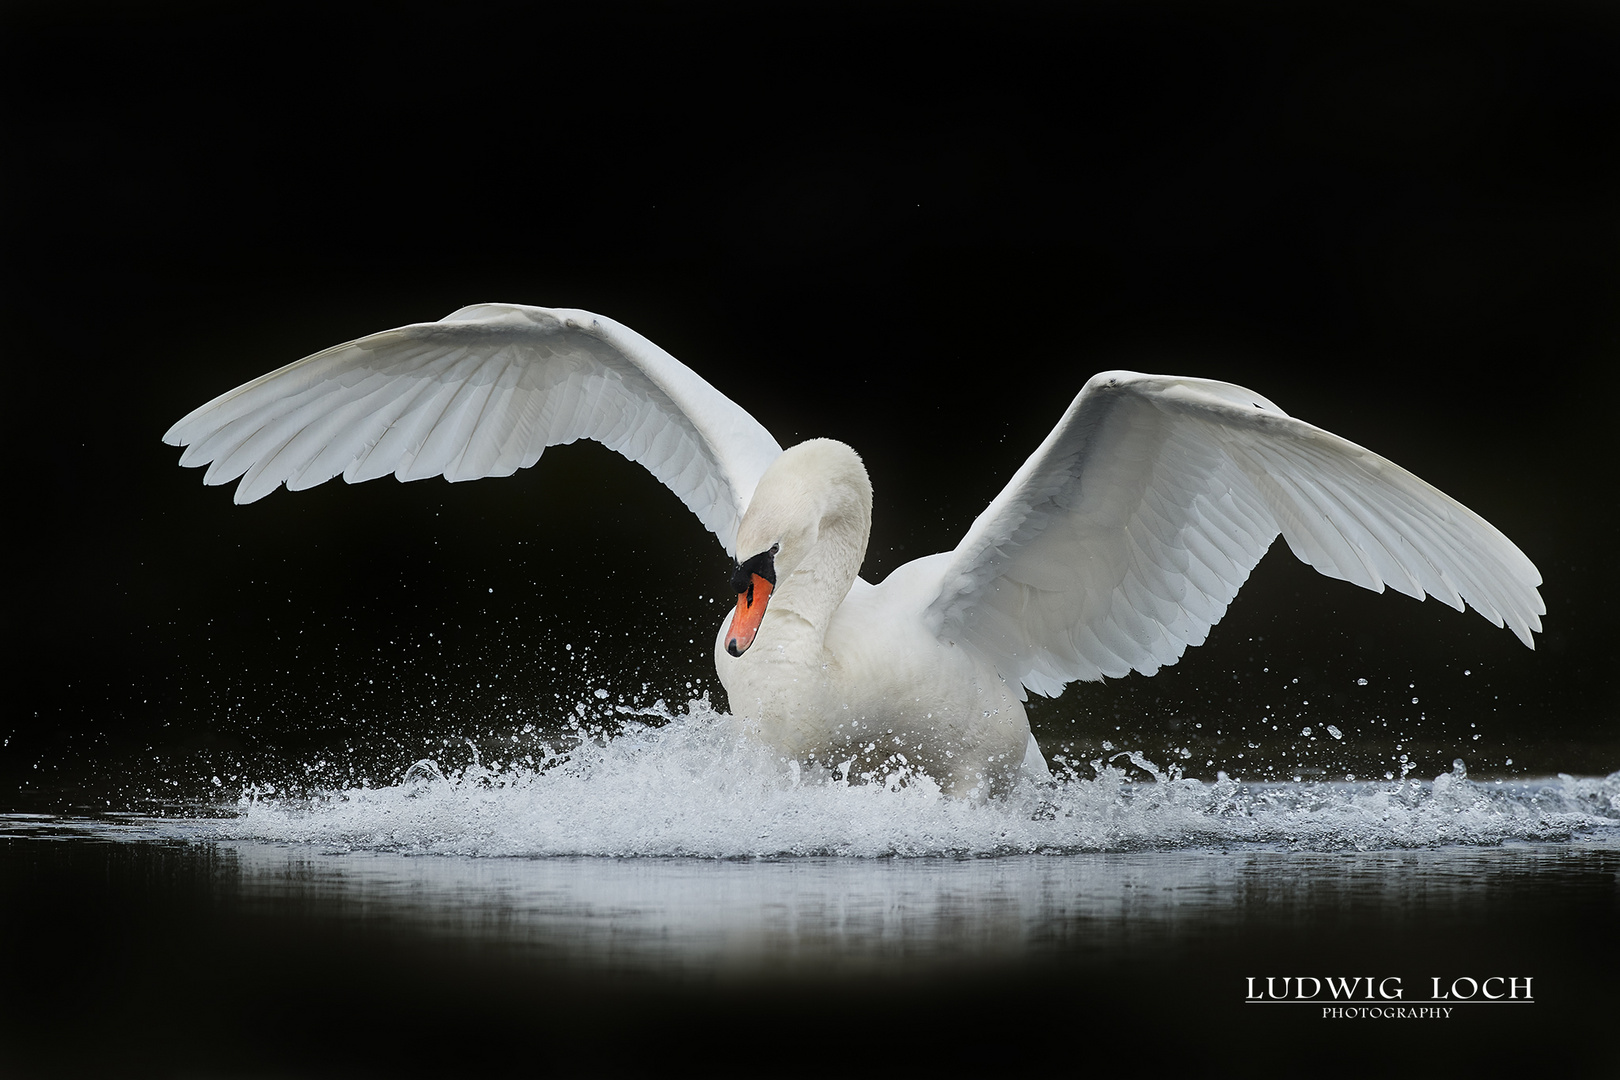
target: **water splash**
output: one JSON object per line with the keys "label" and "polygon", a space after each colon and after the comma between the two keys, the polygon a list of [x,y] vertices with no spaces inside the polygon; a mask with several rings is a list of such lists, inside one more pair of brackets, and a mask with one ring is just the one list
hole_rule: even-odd
{"label": "water splash", "polygon": [[513,763],[473,761],[457,772],[426,758],[410,766],[396,785],[348,787],[297,800],[247,791],[230,816],[188,823],[189,836],[304,843],[330,850],[501,856],[690,856],[718,858],[974,856],[1262,845],[1302,850],[1367,850],[1620,836],[1620,772],[1604,778],[1480,783],[1469,779],[1463,761],[1430,782],[1408,777],[1384,782],[1242,783],[1223,776],[1213,783],[1184,777],[1176,764],[1162,767],[1135,750],[1083,764],[1056,759],[1059,773],[1051,782],[1022,781],[1006,798],[977,803],[948,798],[931,778],[901,768],[848,781],[830,771],[785,760],[747,735],[734,720],[700,699],[656,728],[631,718],[610,735],[597,726],[578,728],[576,742],[560,750],[543,744]]}

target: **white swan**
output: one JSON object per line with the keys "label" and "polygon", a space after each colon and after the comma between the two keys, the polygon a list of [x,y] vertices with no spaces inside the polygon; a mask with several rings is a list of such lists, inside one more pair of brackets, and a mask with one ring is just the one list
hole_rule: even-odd
{"label": "white swan", "polygon": [[786,451],[750,415],[653,343],[612,320],[583,311],[485,303],[328,349],[226,393],[186,416],[164,435],[187,466],[209,464],[205,484],[241,479],[234,500],[251,503],[280,485],[303,490],[341,473],[351,483],[392,473],[404,481],[442,474],[453,481],[508,474],[537,461],[545,447],[589,437],[644,465],[682,500],[735,558],[737,604],[716,637],[716,666],[735,715],[748,718],[767,742],[799,760],[905,763],[925,770],[958,795],[1000,789],[1020,767],[1045,772],[1022,705],[1027,690],[1054,696],[1070,681],[1155,672],[1201,642],[1279,533],[1297,556],[1323,573],[1372,589],[1435,596],[1460,611],[1466,603],[1531,646],[1545,609],[1531,560],[1487,521],[1400,467],[1229,383],[1112,371],[1091,378],[1049,436],[969,529],[955,550],[911,561],[874,586],[858,578],[872,517],[872,487],[857,453],[834,440],[812,440]]}

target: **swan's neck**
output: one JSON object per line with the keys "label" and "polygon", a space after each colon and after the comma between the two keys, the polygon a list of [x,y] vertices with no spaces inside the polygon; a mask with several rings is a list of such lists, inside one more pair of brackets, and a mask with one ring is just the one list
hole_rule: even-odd
{"label": "swan's neck", "polygon": [[812,439],[784,451],[761,476],[739,528],[736,546],[742,558],[770,551],[777,577],[752,655],[767,644],[778,658],[789,654],[802,662],[819,662],[822,643],[834,613],[852,587],[865,555],[872,517],[872,484],[858,455],[846,445],[829,439]]}
{"label": "swan's neck", "polygon": [[777,588],[771,600],[769,611],[778,613],[785,622],[800,622],[818,645],[824,637],[833,614],[848,594],[864,560],[870,532],[870,500],[860,500],[857,493],[850,494],[858,496],[832,508],[820,522],[817,541],[806,557]]}

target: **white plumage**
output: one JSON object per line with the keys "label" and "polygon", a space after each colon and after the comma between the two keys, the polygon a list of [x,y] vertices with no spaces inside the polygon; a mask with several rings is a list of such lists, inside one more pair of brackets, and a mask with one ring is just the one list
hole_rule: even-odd
{"label": "white plumage", "polygon": [[435,323],[414,324],[339,345],[256,379],[196,409],[165,433],[165,442],[186,446],[181,465],[209,465],[203,482],[219,485],[240,477],[235,502],[255,502],[282,484],[299,491],[341,474],[351,483],[393,474],[403,481],[442,475],[453,481],[509,475],[536,462],[546,447],[592,438],[642,464],[680,497],[731,552],[738,521],[759,476],[782,448],[751,416],[657,346],[614,321],[580,311],[485,303],[466,307]]}
{"label": "white plumage", "polygon": [[547,446],[593,438],[642,464],[673,491],[739,561],[764,556],[779,576],[753,647],[734,657],[724,649],[732,617],[722,625],[715,660],[735,711],[788,754],[836,763],[904,755],[959,792],[997,788],[1022,763],[1041,769],[1021,703],[1026,689],[1051,696],[1072,680],[1154,672],[1203,640],[1278,534],[1297,556],[1323,573],[1372,589],[1435,596],[1460,611],[1466,603],[1531,647],[1544,610],[1531,560],[1483,518],[1387,459],[1287,414],[1263,397],[1228,383],[1115,371],[1092,377],[1052,432],[951,551],[912,561],[875,587],[856,578],[870,527],[871,489],[858,458],[843,445],[819,439],[786,454],[761,424],[665,351],[613,320],[581,311],[485,304],[334,347],[257,379],[194,410],[164,436],[213,485],[240,478],[235,501],[252,502],[283,484],[297,491],[334,477],[468,480],[532,466]]}

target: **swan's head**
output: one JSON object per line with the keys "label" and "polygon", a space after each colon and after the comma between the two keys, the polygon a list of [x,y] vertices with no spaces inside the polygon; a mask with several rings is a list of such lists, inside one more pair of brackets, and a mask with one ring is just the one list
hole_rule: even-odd
{"label": "swan's head", "polygon": [[847,590],[863,559],[871,522],[872,488],[864,466],[854,449],[833,439],[813,439],[784,451],[761,476],[738,529],[737,563],[732,580],[738,599],[725,647],[732,656],[740,656],[753,643],[773,590],[797,572],[847,575],[840,588]]}

